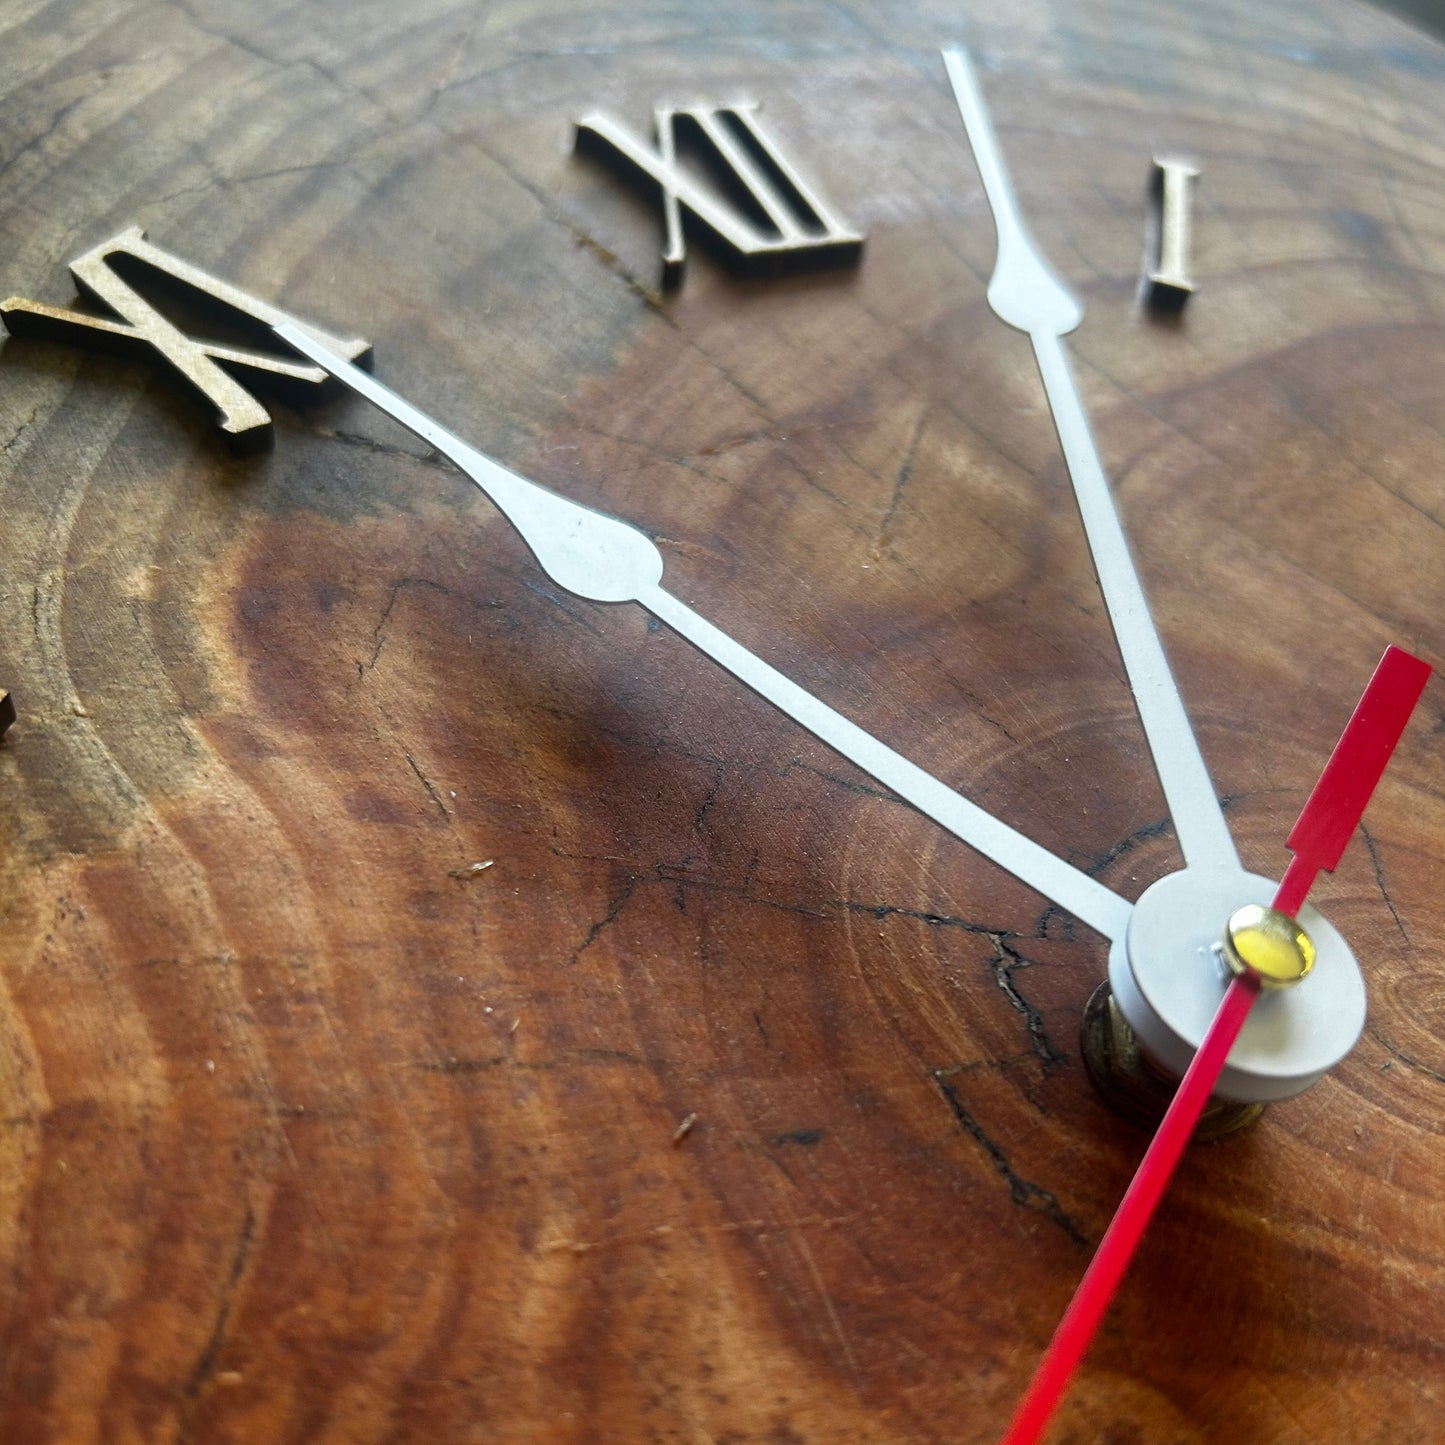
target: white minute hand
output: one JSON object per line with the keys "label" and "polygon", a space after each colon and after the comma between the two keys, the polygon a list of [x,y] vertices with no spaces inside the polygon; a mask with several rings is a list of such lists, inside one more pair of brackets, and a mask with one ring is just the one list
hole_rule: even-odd
{"label": "white minute hand", "polygon": [[1147,739],[1187,865],[1238,865],[1237,854],[1146,603],[1061,340],[1079,324],[1083,312],[1035,250],[1021,222],[1009,179],[968,57],[961,48],[942,52],[996,225],[999,246],[987,297],[995,314],[1030,337],[1069,472],[1100,585]]}
{"label": "white minute hand", "polygon": [[1124,898],[975,805],[798,686],[662,588],[663,556],[642,531],[564,498],[501,467],[292,323],[274,327],[280,337],[452,460],[499,508],[521,535],[544,570],[558,584],[577,595],[599,602],[636,601],[793,719],[929,817],[1113,941],[1122,938],[1132,907]]}

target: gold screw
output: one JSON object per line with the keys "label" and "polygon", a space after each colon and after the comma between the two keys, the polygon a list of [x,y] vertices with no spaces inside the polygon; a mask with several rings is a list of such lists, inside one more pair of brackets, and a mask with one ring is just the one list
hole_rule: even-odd
{"label": "gold screw", "polygon": [[1247,905],[1233,912],[1226,926],[1222,951],[1226,962],[1234,975],[1253,977],[1265,990],[1289,987],[1306,977],[1315,964],[1316,950],[1306,931],[1293,917],[1277,909],[1256,905]]}

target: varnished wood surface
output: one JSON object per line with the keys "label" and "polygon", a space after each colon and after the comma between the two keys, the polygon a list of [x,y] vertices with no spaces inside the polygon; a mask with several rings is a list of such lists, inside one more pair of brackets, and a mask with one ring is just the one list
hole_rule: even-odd
{"label": "varnished wood surface", "polygon": [[[0,749],[0,1429],[4,1442],[725,1442],[729,1445],[916,1445],[996,1439],[1144,1146],[1085,1080],[1075,1030],[1106,962],[1102,941],[875,789],[640,615],[558,596],[476,493],[357,401],[278,411],[275,453],[236,461],[162,368],[12,339],[0,360],[0,675],[21,713]],[[1386,641],[1445,660],[1445,48],[1354,4],[629,4],[8,3],[0,15],[0,286],[65,304],[65,262],[126,226],[321,325],[372,339],[380,376],[511,466],[657,531],[676,591],[860,722],[1129,896],[1180,864],[1097,593],[1027,345],[986,309],[993,233],[935,46],[969,42],[1036,237],[1088,310],[1071,347],[1150,597],[1247,866],[1278,872],[1285,833]],[[1346,1445],[1440,1439],[1445,1226],[1445,694],[1434,684],[1322,904],[1362,957],[1373,993],[1365,1038],[1338,1071],[1244,1136],[1193,1151],[1052,1438],[1131,1445]],[[567,146],[569,117],[602,105],[642,128],[654,101],[751,98],[868,246],[857,274],[740,282],[700,255],[676,297],[657,296],[659,217]],[[1199,161],[1195,296],[1180,327],[1152,325],[1137,309],[1147,165],[1157,151]]]}

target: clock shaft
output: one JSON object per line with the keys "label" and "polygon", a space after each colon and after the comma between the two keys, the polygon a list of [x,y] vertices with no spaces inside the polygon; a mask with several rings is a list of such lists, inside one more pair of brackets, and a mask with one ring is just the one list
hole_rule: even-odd
{"label": "clock shaft", "polygon": [[988,290],[989,303],[1000,319],[1029,335],[1062,448],[1100,586],[1182,852],[1189,866],[1239,869],[1239,859],[1151,616],[1061,339],[1082,320],[1082,309],[1049,269],[1027,235],[977,80],[964,49],[944,50],[945,63],[997,228],[997,259]]}
{"label": "clock shaft", "polygon": [[653,541],[637,528],[564,498],[502,467],[293,323],[276,326],[277,335],[453,461],[509,519],[553,581],[580,596],[599,602],[635,601],[779,709],[938,824],[1113,941],[1122,937],[1133,906],[1125,899],[973,803],[799,686],[661,587],[663,560]]}

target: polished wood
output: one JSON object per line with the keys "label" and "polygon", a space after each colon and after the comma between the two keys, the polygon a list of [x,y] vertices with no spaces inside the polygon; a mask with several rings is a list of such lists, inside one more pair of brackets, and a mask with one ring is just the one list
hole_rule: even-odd
{"label": "polished wood", "polygon": [[[21,703],[0,755],[0,1438],[12,1441],[985,1442],[997,1439],[1144,1146],[1089,1086],[1076,1036],[1106,956],[1101,940],[874,788],[632,608],[592,607],[556,593],[474,489],[357,400],[275,407],[275,451],[238,460],[166,365],[11,338],[0,361],[0,681]],[[676,591],[858,721],[1129,896],[1180,864],[1096,588],[1028,346],[987,311],[993,231],[935,47],[969,43],[1036,239],[1088,310],[1071,347],[1150,598],[1247,865],[1278,874],[1290,825],[1386,642],[1444,661],[1445,48],[1346,0],[959,7],[914,3],[218,5],[16,0],[0,14],[0,290],[67,306],[66,263],[131,224],[204,270],[334,332],[371,338],[382,379],[511,466],[656,531]],[[1433,683],[1341,868],[1315,894],[1368,969],[1372,1015],[1354,1055],[1308,1094],[1189,1157],[1055,1428],[1055,1441],[1366,1445],[1438,1432],[1445,1177],[1445,691]],[[748,101],[869,246],[857,272],[741,280],[699,255],[678,294],[657,292],[660,214],[569,144],[573,119],[595,107],[644,129],[654,105]],[[1141,307],[1147,166],[1162,153],[1196,161],[1192,302],[1172,325]]]}

